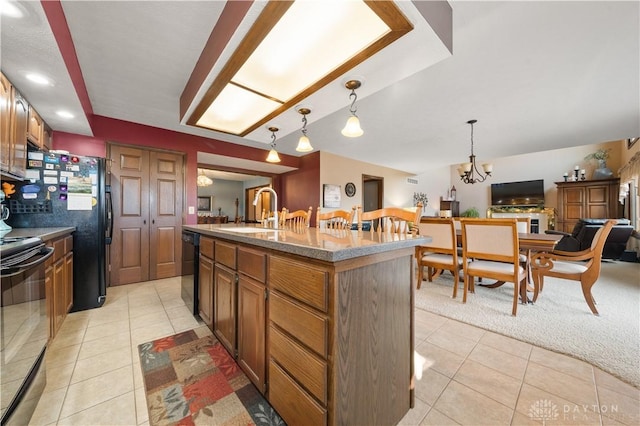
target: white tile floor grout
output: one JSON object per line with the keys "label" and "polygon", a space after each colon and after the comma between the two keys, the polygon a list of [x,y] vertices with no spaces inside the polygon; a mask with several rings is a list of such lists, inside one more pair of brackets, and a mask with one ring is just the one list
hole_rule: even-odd
{"label": "white tile floor grout", "polygon": [[[640,390],[582,361],[420,310],[416,310],[416,350],[419,363],[415,407],[401,420],[402,425],[484,424],[499,425],[557,424],[640,425]],[[70,313],[47,353],[47,386],[31,422],[35,425],[148,425],[148,416],[138,355],[137,345],[161,337],[194,328],[203,336],[211,332],[193,317],[180,298],[180,277],[108,288],[106,304],[102,308]]]}

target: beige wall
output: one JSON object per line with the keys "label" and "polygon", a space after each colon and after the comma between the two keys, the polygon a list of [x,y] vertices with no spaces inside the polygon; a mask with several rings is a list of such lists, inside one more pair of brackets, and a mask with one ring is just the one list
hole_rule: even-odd
{"label": "beige wall", "polygon": [[[461,212],[470,207],[476,207],[484,217],[490,204],[490,183],[497,183],[528,180],[543,179],[545,187],[545,206],[555,208],[557,204],[557,195],[555,182],[562,181],[564,172],[572,173],[575,166],[586,170],[586,178],[590,179],[597,165],[596,161],[583,158],[601,148],[611,148],[610,155],[607,165],[617,177],[619,168],[626,163],[631,156],[640,150],[640,141],[630,150],[626,149],[626,141],[615,141],[598,144],[581,146],[494,159],[479,159],[482,163],[491,162],[494,166],[494,173],[485,182],[472,185],[462,183],[457,173],[458,164],[427,171],[417,176],[392,169],[350,159],[321,151],[321,161],[320,182],[341,185],[341,208],[349,210],[353,205],[362,204],[362,174],[385,177],[384,206],[413,206],[413,192],[425,192],[429,199],[424,215],[438,215],[440,198],[446,196],[451,187],[455,186]],[[344,187],[347,182],[353,182],[356,186],[356,195],[350,199],[344,193]],[[417,179],[418,185],[406,184],[406,177]],[[318,205],[322,205],[321,199]]]}
{"label": "beige wall", "polygon": [[497,183],[540,179],[544,180],[546,207],[557,207],[557,194],[555,182],[562,181],[564,172],[572,173],[576,165],[581,169],[586,169],[586,178],[590,180],[597,165],[596,160],[585,160],[584,157],[600,148],[611,148],[610,156],[606,166],[613,171],[615,177],[621,165],[621,145],[619,141],[575,147],[493,159],[480,159],[480,163],[489,162],[494,164],[492,176],[482,183],[470,184],[462,184],[456,171],[458,164],[451,166],[450,171],[450,178],[457,190],[457,198],[460,202],[461,212],[470,207],[476,207],[484,218],[487,209],[490,205],[490,183]]}
{"label": "beige wall", "polygon": [[[405,207],[413,205],[413,192],[418,190],[418,186],[407,183],[406,179],[414,175],[393,169],[358,161],[326,152],[321,152],[320,171],[320,198],[317,205],[322,207],[322,184],[329,184],[339,185],[341,189],[341,209],[348,210],[357,205],[362,205],[362,198],[363,190],[362,175],[370,175],[384,178],[384,196],[383,205]],[[355,183],[356,193],[354,197],[347,197],[343,190],[348,182]],[[322,208],[323,211],[331,210]],[[448,181],[448,176],[444,179]]]}

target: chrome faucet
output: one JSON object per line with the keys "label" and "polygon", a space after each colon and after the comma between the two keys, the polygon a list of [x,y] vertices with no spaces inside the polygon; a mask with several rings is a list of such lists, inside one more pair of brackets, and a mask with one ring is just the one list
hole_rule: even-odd
{"label": "chrome faucet", "polygon": [[[277,194],[273,188],[269,187],[264,187],[260,189],[259,189],[255,196],[253,203],[254,206],[256,206],[258,201],[259,196],[262,192],[267,191],[271,192],[273,194],[274,198],[274,224],[273,228],[276,229],[278,228],[278,222],[279,224],[278,218],[277,195]],[[269,220],[268,217],[267,220]]]}

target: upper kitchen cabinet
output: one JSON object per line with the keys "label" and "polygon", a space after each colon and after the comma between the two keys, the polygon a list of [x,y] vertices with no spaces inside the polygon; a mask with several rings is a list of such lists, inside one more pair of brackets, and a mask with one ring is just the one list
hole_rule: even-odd
{"label": "upper kitchen cabinet", "polygon": [[40,149],[43,149],[44,145],[44,123],[42,119],[34,108],[31,105],[29,108],[28,128],[27,139],[34,145]]}
{"label": "upper kitchen cabinet", "polygon": [[3,74],[0,74],[0,92],[1,99],[0,114],[0,136],[1,134],[0,157],[1,162],[0,168],[3,173],[19,178],[24,178],[26,174],[27,136],[29,107],[27,102]]}
{"label": "upper kitchen cabinet", "polygon": [[112,243],[110,247],[110,285],[118,285],[177,276],[181,274],[181,235],[184,181],[183,172],[183,154],[149,150],[111,144],[109,150],[112,163],[111,174],[114,220]]}

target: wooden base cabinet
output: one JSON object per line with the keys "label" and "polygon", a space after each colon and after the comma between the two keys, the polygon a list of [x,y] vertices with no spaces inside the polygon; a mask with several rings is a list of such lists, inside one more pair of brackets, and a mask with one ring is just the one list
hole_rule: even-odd
{"label": "wooden base cabinet", "polygon": [[213,333],[233,356],[246,374],[288,424],[321,425],[356,424],[378,425],[397,424],[413,405],[413,338],[413,247],[375,254],[337,262],[326,262],[215,238],[215,250],[213,305]]}
{"label": "wooden base cabinet", "polygon": [[54,255],[45,263],[46,267],[45,274],[45,283],[47,306],[47,313],[49,320],[49,338],[53,339],[62,325],[73,304],[73,237],[70,235],[45,242],[50,246],[54,248]]}

